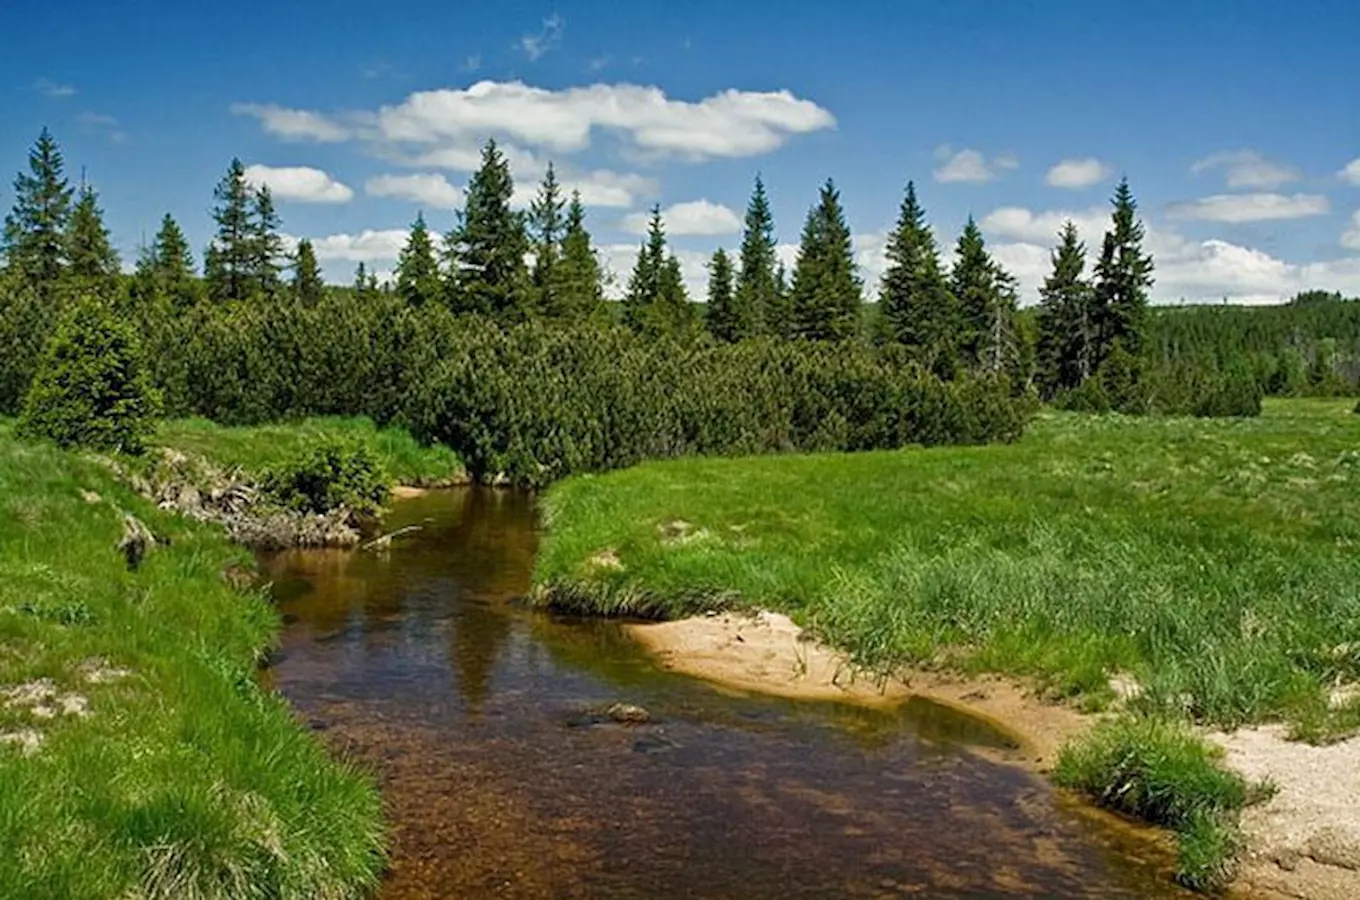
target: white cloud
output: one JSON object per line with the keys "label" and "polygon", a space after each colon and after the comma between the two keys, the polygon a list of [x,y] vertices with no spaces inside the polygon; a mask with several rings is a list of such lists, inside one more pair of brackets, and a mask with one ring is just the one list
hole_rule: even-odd
{"label": "white cloud", "polygon": [[[606,295],[612,299],[620,299],[625,293],[629,276],[635,264],[639,250],[639,244],[613,243],[601,246],[598,250],[606,276]],[[712,254],[695,250],[670,248],[669,252],[677,257],[680,263],[682,276],[690,301],[704,301],[707,296],[707,266]]]}
{"label": "white cloud", "polygon": [[1270,161],[1254,150],[1244,149],[1213,154],[1192,163],[1191,172],[1197,175],[1207,171],[1224,171],[1226,185],[1231,188],[1258,188],[1271,189],[1296,180],[1301,176],[1298,170],[1290,166]]}
{"label": "white cloud", "polygon": [[1326,196],[1309,194],[1248,193],[1244,194],[1221,194],[1169,205],[1166,213],[1174,218],[1231,223],[1240,223],[1300,218],[1324,214],[1330,210]]}
{"label": "white cloud", "polygon": [[75,117],[76,123],[86,132],[102,135],[112,143],[124,143],[127,139],[127,135],[117,118],[111,115],[90,111],[83,111]]}
{"label": "white cloud", "polygon": [[532,62],[536,61],[549,51],[559,45],[565,28],[565,22],[561,16],[556,13],[542,20],[542,28],[536,33],[522,35],[519,44],[519,48],[528,58]]}
{"label": "white cloud", "polygon": [[967,183],[984,183],[995,179],[1002,170],[1018,168],[1018,159],[1010,154],[1000,154],[989,159],[979,151],[967,148],[956,151],[948,145],[941,145],[935,151],[936,159],[942,164],[933,173],[936,181],[948,183],[962,182]]}
{"label": "white cloud", "polygon": [[1354,186],[1360,186],[1360,158],[1357,158],[1345,166],[1338,174],[1341,179]]}
{"label": "white cloud", "polygon": [[1063,159],[1048,170],[1044,182],[1050,186],[1071,189],[1081,189],[1090,187],[1109,178],[1113,170],[1108,165],[1093,157]]}
{"label": "white cloud", "polygon": [[[727,206],[702,199],[695,201],[677,203],[662,210],[662,216],[667,234],[671,236],[709,236],[734,234],[740,231],[742,223],[737,213]],[[647,232],[651,216],[647,213],[640,212],[627,216],[623,221],[623,229],[631,233],[642,234]]]}
{"label": "white cloud", "polygon": [[1340,239],[1341,246],[1351,249],[1360,250],[1360,210],[1357,210],[1352,216],[1350,220],[1349,227],[1343,233]]}
{"label": "white cloud", "polygon": [[[318,260],[324,262],[369,262],[395,260],[407,241],[408,233],[407,229],[390,229],[386,230],[366,230],[356,235],[343,233],[311,238]],[[285,234],[282,238],[289,249],[296,247],[299,237]]]}
{"label": "white cloud", "polygon": [[502,136],[521,143],[562,153],[576,153],[588,147],[597,128],[619,136],[630,151],[643,155],[672,155],[696,161],[716,157],[745,157],[773,151],[795,135],[833,128],[836,119],[826,109],[786,91],[754,92],[729,89],[695,102],[671,99],[660,88],[623,84],[600,84],[556,90],[533,87],[520,82],[480,81],[465,89],[442,89],[412,93],[402,103],[375,111],[329,116],[318,112],[238,103],[232,110],[259,118],[266,131],[286,139],[328,141],[363,139],[389,151],[406,144],[423,148],[416,164],[434,166],[430,154],[450,151],[462,168],[470,152],[489,136]]}
{"label": "white cloud", "polygon": [[40,78],[32,83],[32,89],[48,97],[56,99],[67,98],[76,94],[77,90],[73,85],[58,83],[46,78]]}
{"label": "white cloud", "polygon": [[421,173],[407,175],[384,174],[370,179],[365,184],[365,192],[372,196],[386,197],[405,200],[437,209],[452,209],[462,206],[463,192],[461,188],[450,183],[441,173]]}
{"label": "white cloud", "polygon": [[343,142],[355,136],[354,130],[324,115],[310,111],[284,108],[273,104],[257,104],[237,103],[229,107],[234,114],[249,116],[258,119],[266,132],[288,141],[302,141],[306,140],[325,143]]}
{"label": "white cloud", "polygon": [[478,54],[473,54],[466,57],[460,67],[463,71],[474,72],[480,69],[482,65],[482,57]]}
{"label": "white cloud", "polygon": [[1098,206],[1083,211],[1051,210],[1036,213],[1024,207],[1007,206],[998,208],[987,214],[978,221],[979,227],[988,234],[1017,241],[1040,244],[1055,243],[1059,232],[1068,220],[1074,223],[1088,246],[1096,246],[1111,222],[1108,207]]}
{"label": "white cloud", "polygon": [[344,203],[353,199],[353,191],[346,185],[334,179],[323,170],[302,166],[278,167],[257,164],[246,167],[245,174],[247,182],[254,186],[267,185],[276,198],[306,203]]}

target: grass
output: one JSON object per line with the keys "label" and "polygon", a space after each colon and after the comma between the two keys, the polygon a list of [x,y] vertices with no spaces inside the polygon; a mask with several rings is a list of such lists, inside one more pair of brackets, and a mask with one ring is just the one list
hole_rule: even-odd
{"label": "grass", "polygon": [[443,445],[423,446],[404,430],[395,428],[379,428],[368,418],[314,417],[288,424],[232,427],[221,426],[202,418],[171,420],[163,422],[150,443],[201,456],[223,468],[237,466],[254,475],[287,463],[318,438],[325,437],[368,444],[383,461],[388,475],[401,485],[428,486],[444,484],[463,475],[465,470],[457,455]]}
{"label": "grass", "polygon": [[1098,707],[1111,699],[1110,677],[1118,673],[1139,683],[1138,707],[1225,726],[1276,718],[1311,721],[1325,731],[1330,688],[1360,676],[1360,424],[1349,401],[1269,401],[1262,418],[1235,420],[1147,419],[1045,412],[1017,444],[856,454],[665,461],[559,483],[544,498],[548,531],[535,572],[541,598],[583,610],[672,617],[723,604],[769,607],[791,613],[870,667],[934,664],[1039,676],[1057,691]]}
{"label": "grass", "polygon": [[[0,743],[0,897],[106,898],[325,898],[331,900],[364,896],[375,886],[384,864],[380,801],[372,778],[329,756],[278,697],[257,687],[255,665],[276,634],[278,618],[265,595],[234,591],[221,576],[225,568],[252,562],[211,528],[160,512],[114,481],[105,468],[78,455],[15,441],[10,425],[0,422],[0,688],[50,682],[59,696],[85,698],[89,712],[44,716],[30,705],[0,702],[0,733],[40,735],[42,744],[30,756],[16,742]],[[124,513],[134,513],[170,543],[153,549],[136,571],[129,571],[116,548]],[[192,424],[172,427],[201,441],[206,428]]]}
{"label": "grass", "polygon": [[1200,738],[1184,726],[1150,720],[1125,717],[1100,724],[1085,738],[1063,749],[1053,776],[1060,785],[1086,794],[1103,806],[1174,830],[1179,838],[1179,878],[1188,886],[1203,891],[1226,886],[1243,842],[1237,819],[1244,806],[1272,792],[1269,785],[1249,786],[1239,775],[1225,770]]}

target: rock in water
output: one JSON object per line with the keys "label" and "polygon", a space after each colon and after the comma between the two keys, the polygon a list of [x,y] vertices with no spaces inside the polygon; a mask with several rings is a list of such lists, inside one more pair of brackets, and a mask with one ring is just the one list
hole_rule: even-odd
{"label": "rock in water", "polygon": [[649,712],[644,708],[635,705],[623,703],[615,703],[606,710],[606,714],[610,720],[620,724],[636,725],[649,723],[651,719]]}

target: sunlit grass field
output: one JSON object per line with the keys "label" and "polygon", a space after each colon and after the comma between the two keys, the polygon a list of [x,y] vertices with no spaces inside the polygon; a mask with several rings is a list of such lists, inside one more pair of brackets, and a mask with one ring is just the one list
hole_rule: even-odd
{"label": "sunlit grass field", "polygon": [[546,537],[535,573],[543,598],[585,610],[675,617],[718,605],[761,606],[788,611],[868,665],[939,664],[1041,676],[1054,690],[1098,705],[1109,699],[1111,676],[1131,677],[1141,692],[1137,706],[1222,725],[1282,717],[1314,731],[1355,716],[1354,710],[1328,708],[1329,691],[1360,676],[1360,422],[1352,401],[1269,400],[1260,419],[1200,420],[1042,413],[1017,444],[853,454],[665,461],[558,484],[545,496]]}

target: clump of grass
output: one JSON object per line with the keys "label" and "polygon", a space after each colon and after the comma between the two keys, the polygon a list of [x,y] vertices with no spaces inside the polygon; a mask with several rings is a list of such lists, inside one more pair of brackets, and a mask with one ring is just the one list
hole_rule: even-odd
{"label": "clump of grass", "polygon": [[1242,842],[1237,820],[1241,809],[1268,789],[1249,786],[1242,777],[1221,767],[1213,750],[1184,726],[1151,719],[1124,717],[1097,726],[1090,733],[1063,748],[1053,777],[1060,785],[1085,794],[1099,805],[1175,831],[1179,839],[1179,879],[1189,887],[1205,891],[1224,885],[1230,879]]}

